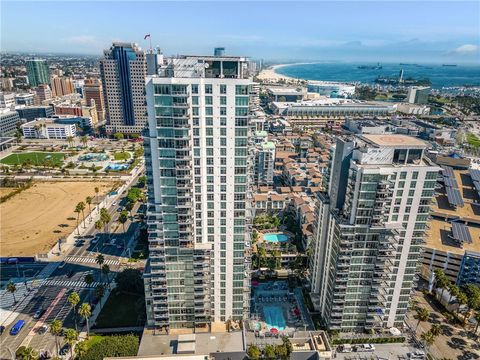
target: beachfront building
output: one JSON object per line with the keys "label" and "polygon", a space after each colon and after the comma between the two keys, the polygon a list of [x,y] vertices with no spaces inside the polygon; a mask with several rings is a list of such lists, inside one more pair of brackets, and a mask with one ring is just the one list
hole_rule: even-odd
{"label": "beachfront building", "polygon": [[350,140],[338,139],[336,144],[332,161],[329,192],[318,194],[317,214],[314,234],[311,270],[312,301],[322,316],[322,321],[329,329],[349,332],[402,326],[408,306],[411,292],[416,280],[416,268],[418,264],[429,217],[430,205],[435,189],[439,168],[424,156],[426,145],[423,141],[408,136],[387,134],[377,135],[357,135]]}
{"label": "beachfront building", "polygon": [[267,93],[269,97],[270,101],[279,102],[295,102],[303,100],[307,94],[306,88],[300,87],[286,87],[272,86],[267,88]]}
{"label": "beachfront building", "polygon": [[248,72],[248,60],[243,57],[217,56],[179,56],[166,59],[158,69],[158,75],[147,77],[148,131],[144,137],[145,143],[146,168],[149,185],[147,218],[150,256],[145,273],[146,299],[148,326],[169,329],[170,333],[187,329],[225,329],[225,321],[236,321],[248,316],[250,299],[250,241],[249,237],[252,214],[250,202],[254,146],[250,128],[250,99],[252,80]]}
{"label": "beachfront building", "polygon": [[355,85],[346,83],[335,82],[319,81],[308,81],[307,88],[308,92],[320,94],[320,95],[332,98],[349,98],[355,94]]}
{"label": "beachfront building", "polygon": [[145,78],[147,74],[147,67],[145,53],[136,44],[128,43],[114,42],[110,49],[104,51],[104,57],[100,62],[100,70],[102,82],[107,123],[106,127],[107,133],[113,133],[117,132],[126,133],[139,133],[145,128],[147,121],[147,112],[145,98]]}

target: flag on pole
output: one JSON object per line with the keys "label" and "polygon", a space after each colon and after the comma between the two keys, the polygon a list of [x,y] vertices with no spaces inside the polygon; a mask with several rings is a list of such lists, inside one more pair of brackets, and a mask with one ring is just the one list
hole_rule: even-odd
{"label": "flag on pole", "polygon": [[150,37],[150,34],[146,34],[144,37],[144,41],[145,40]]}

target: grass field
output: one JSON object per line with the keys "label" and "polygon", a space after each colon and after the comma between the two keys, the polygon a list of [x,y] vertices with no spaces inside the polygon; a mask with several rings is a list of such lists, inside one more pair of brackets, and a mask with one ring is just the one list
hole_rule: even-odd
{"label": "grass field", "polygon": [[140,298],[137,294],[119,293],[113,290],[107,301],[103,307],[96,321],[95,327],[98,328],[126,327],[144,325],[138,323],[139,314],[137,313],[135,304]]}
{"label": "grass field", "polygon": [[115,152],[114,155],[114,159],[118,161],[123,160],[128,160],[131,156],[132,155],[128,152]]}
{"label": "grass field", "polygon": [[24,163],[29,162],[33,165],[43,165],[46,161],[50,160],[53,164],[62,165],[65,155],[64,153],[39,152],[31,152],[29,153],[15,153],[8,156],[0,160],[0,163],[10,165],[20,165]]}
{"label": "grass field", "polygon": [[467,136],[467,142],[472,146],[477,147],[475,148],[480,148],[480,138],[479,138],[475,135],[471,133],[468,133]]}
{"label": "grass field", "polygon": [[[32,256],[38,253],[48,252],[58,239],[66,236],[72,232],[76,225],[75,205],[89,196],[95,197],[94,187],[98,187],[100,191],[99,196],[100,201],[102,196],[111,190],[114,185],[114,182],[39,182],[9,199],[0,205],[0,255],[5,256]],[[88,213],[88,206],[85,213],[86,217]]]}

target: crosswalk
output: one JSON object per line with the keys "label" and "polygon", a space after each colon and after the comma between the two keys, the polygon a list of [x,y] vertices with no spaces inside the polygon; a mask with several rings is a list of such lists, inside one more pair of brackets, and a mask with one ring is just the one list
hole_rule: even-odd
{"label": "crosswalk", "polygon": [[103,283],[100,282],[93,282],[90,284],[88,284],[84,281],[80,281],[58,280],[47,280],[44,284],[44,285],[49,286],[56,286],[68,288],[95,288],[99,285]]}
{"label": "crosswalk", "polygon": [[[67,256],[65,259],[66,262],[81,263],[87,263],[96,264],[96,259],[91,257],[75,256]],[[103,264],[110,265],[119,265],[120,261],[119,260],[111,259],[105,259]]]}

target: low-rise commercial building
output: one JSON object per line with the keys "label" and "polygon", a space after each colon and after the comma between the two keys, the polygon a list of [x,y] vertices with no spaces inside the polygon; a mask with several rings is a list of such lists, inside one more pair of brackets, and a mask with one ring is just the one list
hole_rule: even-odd
{"label": "low-rise commercial building", "polygon": [[76,124],[69,124],[57,123],[54,119],[46,118],[43,119],[39,119],[26,123],[21,126],[22,131],[25,138],[36,139],[61,139],[65,140],[68,137],[76,137]]}
{"label": "low-rise commercial building", "polygon": [[0,135],[1,137],[10,136],[14,134],[17,127],[17,125],[21,120],[17,112],[7,109],[1,109],[0,112]]}
{"label": "low-rise commercial building", "polygon": [[13,106],[15,106],[15,93],[8,93],[0,92],[0,108],[9,108],[9,109]]}
{"label": "low-rise commercial building", "polygon": [[29,106],[34,105],[35,101],[35,94],[31,93],[22,93],[20,94],[16,94],[15,97],[15,101],[16,105],[22,105]]}
{"label": "low-rise commercial building", "polygon": [[333,98],[347,98],[352,96],[355,92],[355,85],[346,83],[335,82],[321,81],[308,81],[307,88],[308,92],[317,93],[321,95]]}
{"label": "low-rise commercial building", "polygon": [[[437,190],[436,200],[432,207],[431,218],[422,257],[422,264],[420,275],[429,282],[432,287],[434,282],[434,270],[442,269],[450,281],[461,285],[467,283],[475,283],[480,285],[480,225],[480,197],[474,182],[480,183],[473,178],[475,171],[465,170],[460,170],[444,167],[445,175],[448,173],[452,176],[441,176]],[[465,234],[465,238],[458,238],[458,229]]]}
{"label": "low-rise commercial building", "polygon": [[18,114],[20,118],[30,121],[39,118],[43,118],[50,117],[54,114],[54,110],[52,106],[28,106],[24,107],[16,108],[15,110]]}

